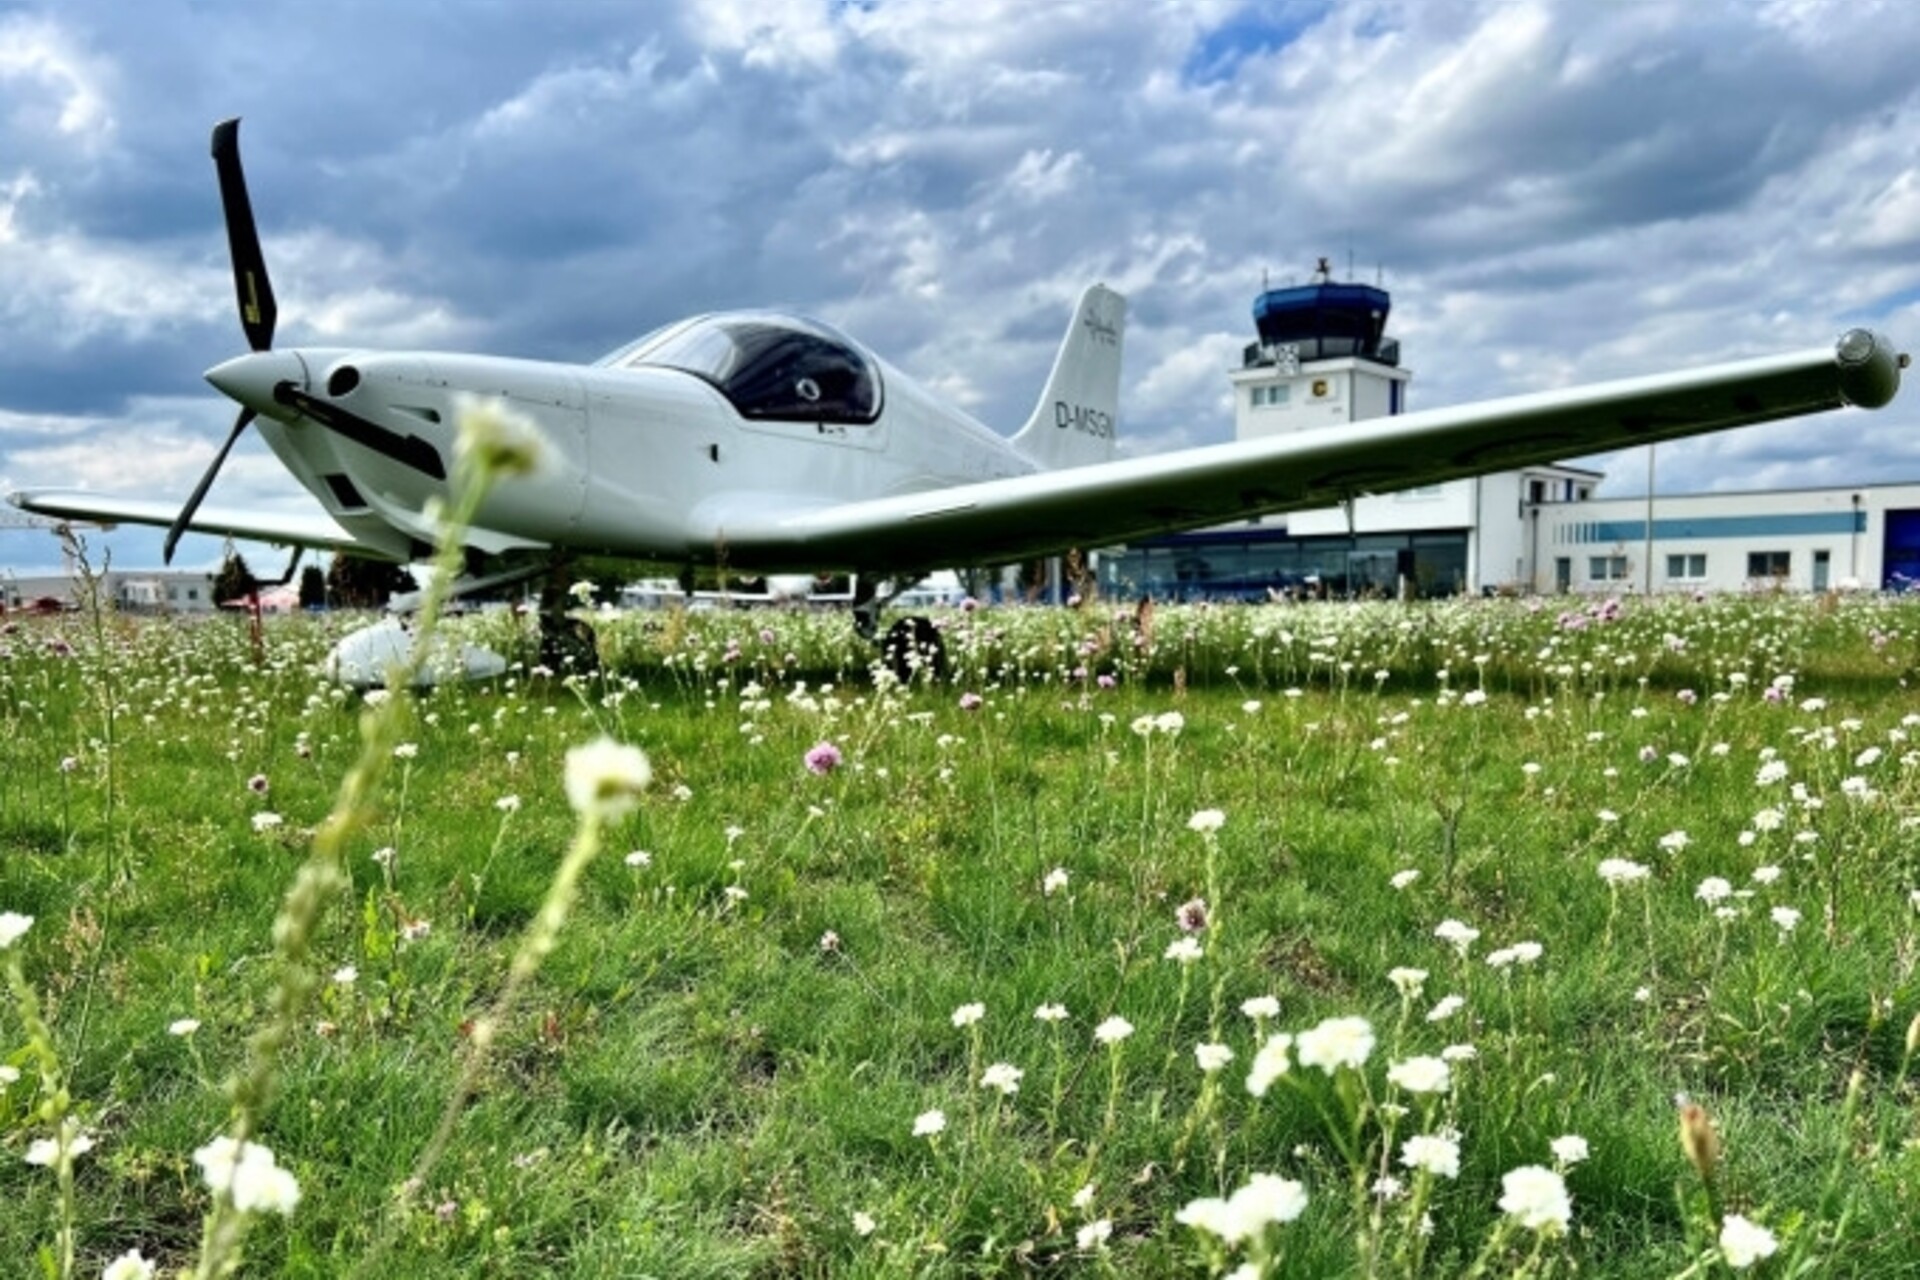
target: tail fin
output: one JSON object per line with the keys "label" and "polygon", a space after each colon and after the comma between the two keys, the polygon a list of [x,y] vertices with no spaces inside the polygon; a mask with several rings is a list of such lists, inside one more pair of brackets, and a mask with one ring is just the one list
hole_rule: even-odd
{"label": "tail fin", "polygon": [[1059,469],[1109,460],[1113,455],[1126,309],[1126,297],[1097,283],[1084,290],[1031,419],[1012,440],[1013,446],[1046,469]]}

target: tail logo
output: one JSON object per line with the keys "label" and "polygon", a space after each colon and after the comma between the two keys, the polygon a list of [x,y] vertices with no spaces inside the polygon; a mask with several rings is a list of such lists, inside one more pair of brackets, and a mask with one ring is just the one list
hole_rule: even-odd
{"label": "tail logo", "polygon": [[1109,309],[1096,303],[1088,307],[1084,323],[1092,340],[1104,345],[1115,346],[1119,345],[1119,328]]}

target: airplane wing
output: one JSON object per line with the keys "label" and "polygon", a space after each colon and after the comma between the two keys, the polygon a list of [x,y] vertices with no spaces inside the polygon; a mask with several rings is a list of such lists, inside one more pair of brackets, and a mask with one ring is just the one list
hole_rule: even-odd
{"label": "airplane wing", "polygon": [[[204,508],[196,512],[188,528],[191,532],[215,534],[274,544],[366,553],[370,549],[325,515],[307,516]],[[7,494],[12,505],[41,516],[107,526],[121,523],[170,527],[179,513],[178,503],[120,497],[81,490],[34,490]]]}
{"label": "airplane wing", "polygon": [[[1830,348],[1378,419],[1358,423],[847,504],[804,507],[770,505],[765,494],[717,498],[700,510],[706,549],[724,545],[735,564],[904,572],[945,564],[1007,562],[1076,547],[1088,548],[1265,514],[1333,505],[1353,497],[1850,406],[1877,408],[1893,398],[1905,360],[1884,337],[1852,329]],[[1844,442],[1846,421],[1832,418],[1819,426]]]}

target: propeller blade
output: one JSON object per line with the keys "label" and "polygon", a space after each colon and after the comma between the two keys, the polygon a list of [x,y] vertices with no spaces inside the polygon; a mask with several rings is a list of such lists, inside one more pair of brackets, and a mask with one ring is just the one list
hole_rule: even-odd
{"label": "propeller blade", "polygon": [[230,451],[239,437],[256,415],[252,408],[243,408],[238,415],[229,435],[166,534],[163,546],[163,562],[169,565],[179,539],[183,535]]}
{"label": "propeller blade", "polygon": [[213,130],[211,151],[217,171],[242,326],[252,351],[270,350],[278,312],[255,224],[240,159],[237,135],[240,121],[236,118],[218,123]]}

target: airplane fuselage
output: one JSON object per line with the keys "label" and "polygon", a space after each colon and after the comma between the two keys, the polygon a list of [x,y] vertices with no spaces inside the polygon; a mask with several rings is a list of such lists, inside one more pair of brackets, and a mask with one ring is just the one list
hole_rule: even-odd
{"label": "airplane fuselage", "polygon": [[[906,494],[1032,473],[1037,465],[984,425],[944,403],[902,372],[868,355],[880,383],[880,408],[870,423],[744,416],[712,382],[678,368],[566,364],[449,353],[292,348],[240,357],[208,373],[209,381],[260,413],[259,430],[272,450],[336,521],[373,550],[411,559],[434,540],[430,503],[446,497],[461,397],[493,397],[540,424],[550,455],[536,474],[493,489],[477,513],[468,545],[493,553],[551,548],[643,559],[730,563],[725,515],[760,496],[787,509]],[[857,565],[823,565],[809,554],[786,559],[762,551],[736,567],[755,571],[857,569]]]}

